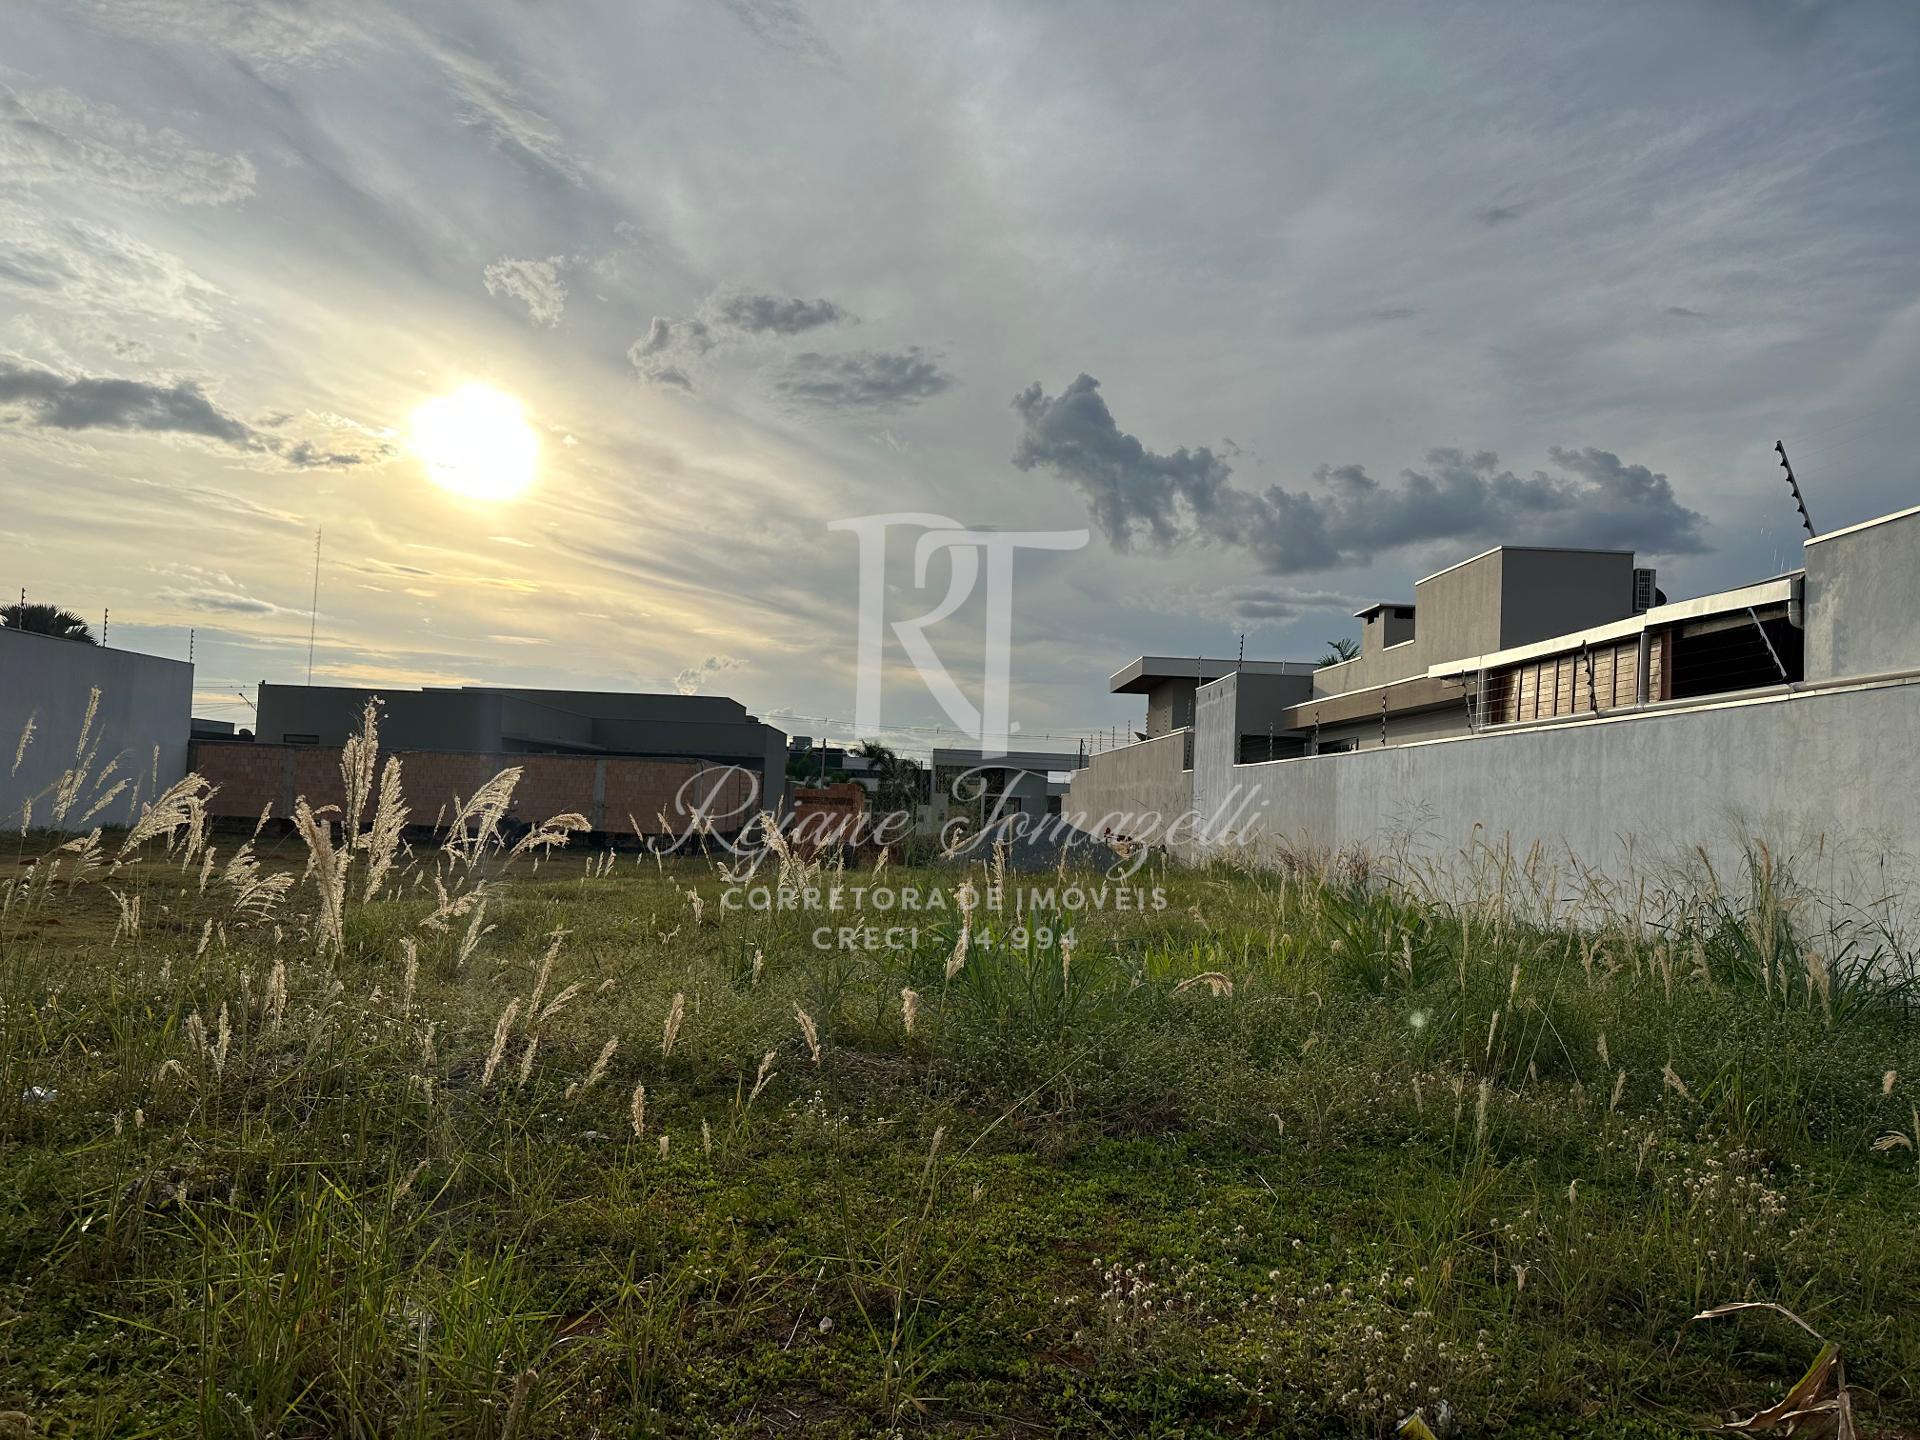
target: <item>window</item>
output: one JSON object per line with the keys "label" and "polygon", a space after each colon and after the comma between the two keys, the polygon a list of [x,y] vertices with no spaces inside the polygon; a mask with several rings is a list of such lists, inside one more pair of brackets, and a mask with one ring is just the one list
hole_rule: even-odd
{"label": "window", "polygon": [[320,742],[317,734],[301,733],[285,733],[282,738],[282,743],[289,745],[316,745]]}

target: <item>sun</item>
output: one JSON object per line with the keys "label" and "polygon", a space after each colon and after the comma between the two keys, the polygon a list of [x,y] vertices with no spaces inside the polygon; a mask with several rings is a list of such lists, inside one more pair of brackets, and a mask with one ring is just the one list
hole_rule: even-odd
{"label": "sun", "polygon": [[539,447],[537,436],[526,421],[519,401],[483,384],[471,384],[423,403],[411,416],[412,445],[435,485],[472,500],[497,501],[512,498],[527,489],[534,481]]}

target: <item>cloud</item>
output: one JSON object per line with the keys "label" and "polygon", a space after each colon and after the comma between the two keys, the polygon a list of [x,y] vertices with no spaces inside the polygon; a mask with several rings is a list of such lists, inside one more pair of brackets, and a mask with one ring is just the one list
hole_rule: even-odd
{"label": "cloud", "polygon": [[722,322],[747,333],[797,334],[818,327],[851,319],[841,307],[825,299],[808,300],[757,293],[742,292],[716,297],[712,303],[713,312]]}
{"label": "cloud", "polygon": [[788,337],[831,324],[856,322],[841,306],[824,299],[809,300],[756,292],[736,291],[716,293],[703,302],[694,316],[682,319],[655,315],[647,334],[629,348],[629,359],[646,381],[693,391],[692,373],[696,362],[716,348],[749,336]]}
{"label": "cloud", "polygon": [[[277,455],[295,469],[348,467],[386,459],[393,448],[381,441],[364,450],[341,448],[336,442],[271,437],[219,407],[194,380],[176,380],[167,383],[67,374],[0,358],[0,409],[21,410],[35,427],[67,431],[97,429],[196,436],[248,451]],[[281,423],[288,417],[269,417]]]}
{"label": "cloud", "polygon": [[296,468],[334,468],[349,467],[368,463],[370,456],[356,452],[327,450],[309,440],[303,440],[287,446],[279,451],[288,464]]}
{"label": "cloud", "polygon": [[243,518],[304,530],[309,524],[308,517],[261,504],[251,499],[222,490],[128,476],[123,483],[156,493],[169,508],[177,510],[183,501],[199,507],[200,523],[207,523],[206,517]]}
{"label": "cloud", "polygon": [[65,430],[102,429],[174,433],[199,436],[245,449],[261,449],[264,444],[250,426],[220,409],[194,381],[177,381],[169,385],[104,377],[69,376],[0,359],[0,405],[24,410],[36,426]]}
{"label": "cloud", "polygon": [[301,71],[333,67],[364,51],[390,55],[409,45],[428,64],[423,68],[409,55],[410,68],[432,74],[454,95],[459,122],[484,133],[498,150],[573,187],[585,184],[584,171],[554,124],[482,56],[442,37],[408,10],[309,0],[262,3],[258,0],[76,0],[95,23],[116,31],[200,52],[221,51],[285,85]]}
{"label": "cloud", "polygon": [[544,259],[501,259],[487,265],[483,274],[484,284],[489,294],[509,296],[526,304],[530,318],[535,324],[556,326],[562,317],[568,292],[558,273],[565,262],[564,257],[555,256]]}
{"label": "cloud", "polygon": [[161,567],[159,572],[173,577],[181,583],[161,587],[154,592],[156,598],[192,609],[211,613],[237,615],[267,615],[287,612],[281,607],[251,595],[242,584],[229,574],[192,565],[175,564]]}
{"label": "cloud", "polygon": [[1259,588],[1231,591],[1225,598],[1231,614],[1238,619],[1253,622],[1274,622],[1289,621],[1311,613],[1335,612],[1344,617],[1367,601],[1344,592],[1279,590]]}
{"label": "cloud", "polygon": [[[225,297],[178,259],[120,230],[70,216],[36,213],[20,206],[0,204],[0,293],[22,303],[44,306],[68,320],[83,319],[96,326],[147,326],[168,342],[221,328],[211,305]],[[122,342],[140,346],[138,336]]]}
{"label": "cloud", "polygon": [[1707,318],[1705,313],[1685,306],[1674,305],[1666,307],[1663,312],[1666,316],[1685,319],[1700,319]]}
{"label": "cloud", "polygon": [[829,67],[838,66],[838,56],[822,38],[796,0],[721,0],[725,7],[748,30],[764,43],[806,61]]}
{"label": "cloud", "polygon": [[365,42],[359,28],[335,7],[316,5],[260,4],[253,0],[80,0],[75,8],[107,28],[162,43],[184,44],[222,50],[279,79],[293,70],[334,63],[350,45]]}
{"label": "cloud", "polygon": [[1495,453],[1429,450],[1425,470],[1406,470],[1391,484],[1374,479],[1359,464],[1316,469],[1317,492],[1240,488],[1228,463],[1204,447],[1159,454],[1118,428],[1093,378],[1082,374],[1057,397],[1047,397],[1036,382],[1012,401],[1023,422],[1012,463],[1024,470],[1047,469],[1081,490],[1093,518],[1116,551],[1130,550],[1138,539],[1165,550],[1190,540],[1247,549],[1269,573],[1306,572],[1368,562],[1382,552],[1436,542],[1527,543],[1634,549],[1659,556],[1704,552],[1700,515],[1679,503],[1666,476],[1597,448],[1549,450],[1550,460],[1566,474],[1521,476],[1500,468]]}
{"label": "cloud", "polygon": [[1493,227],[1519,220],[1523,214],[1523,207],[1515,205],[1498,205],[1485,208],[1475,213],[1474,219],[1484,226]]}
{"label": "cloud", "polygon": [[1194,515],[1213,513],[1219,492],[1228,486],[1232,468],[1206,448],[1163,455],[1147,450],[1137,438],[1120,431],[1098,390],[1098,381],[1083,373],[1056,398],[1046,397],[1037,382],[1015,397],[1013,405],[1022,418],[1022,430],[1012,462],[1021,470],[1048,469],[1082,489],[1097,524],[1116,550],[1128,550],[1137,531],[1144,530],[1149,541],[1164,548],[1182,537],[1185,527],[1177,502],[1184,502]]}
{"label": "cloud", "polygon": [[866,350],[836,354],[804,352],[793,357],[774,386],[780,395],[799,404],[826,409],[884,409],[916,404],[948,389],[955,379],[916,346],[899,351]]}
{"label": "cloud", "polygon": [[219,205],[251,195],[256,177],[253,165],[243,156],[224,155],[199,148],[171,129],[153,130],[120,114],[111,106],[55,89],[24,95],[0,83],[0,185],[75,184],[186,204]]}
{"label": "cloud", "polygon": [[677,674],[673,683],[678,694],[689,695],[699,693],[706,682],[719,675],[742,667],[746,662],[738,658],[724,655],[710,655],[697,665],[684,669]]}
{"label": "cloud", "polygon": [[689,390],[694,389],[683,362],[705,355],[717,343],[709,323],[699,318],[677,319],[656,315],[652,320],[648,333],[629,348],[628,358],[644,379]]}
{"label": "cloud", "polygon": [[156,598],[193,609],[215,613],[232,614],[263,615],[279,613],[282,608],[243,593],[183,587],[163,587],[155,592]]}
{"label": "cloud", "polygon": [[460,103],[459,120],[485,132],[497,148],[522,160],[536,170],[555,176],[576,187],[585,184],[584,171],[550,119],[529,105],[519,92],[480,58],[440,43],[422,32],[416,37],[424,50],[438,65]]}

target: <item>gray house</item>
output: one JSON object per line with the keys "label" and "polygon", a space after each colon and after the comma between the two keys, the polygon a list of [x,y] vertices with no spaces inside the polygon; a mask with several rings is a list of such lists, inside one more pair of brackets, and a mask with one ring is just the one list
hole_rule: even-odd
{"label": "gray house", "polygon": [[[1386,600],[1361,610],[1362,652],[1351,661],[1310,669],[1237,666],[1156,707],[1155,688],[1172,686],[1177,665],[1143,658],[1115,675],[1112,689],[1149,695],[1146,738],[1094,757],[1074,777],[1065,812],[1091,833],[1157,840],[1175,818],[1309,848],[1378,847],[1413,837],[1436,853],[1459,853],[1482,837],[1554,848],[1596,865],[1685,836],[1689,844],[1723,832],[1788,836],[1832,870],[1841,836],[1858,845],[1861,895],[1885,895],[1894,856],[1920,857],[1920,814],[1911,803],[1920,715],[1920,507],[1807,540],[1802,568],[1725,591],[1670,602],[1629,552],[1499,546],[1418,580],[1411,600]],[[1714,862],[1739,868],[1739,853],[1720,850]]]}
{"label": "gray house", "polygon": [[739,702],[722,696],[526,689],[503,687],[427,687],[416,690],[263,684],[258,691],[256,733],[261,744],[338,747],[358,728],[366,700],[377,696],[382,702],[381,741],[390,749],[497,754],[606,756],[695,760],[740,767],[760,774],[768,804],[784,795],[787,736],[749,714]]}
{"label": "gray house", "polygon": [[0,823],[69,830],[131,823],[140,805],[182,778],[186,770],[194,671],[189,663],[0,626],[0,742],[8,748],[0,764]]}

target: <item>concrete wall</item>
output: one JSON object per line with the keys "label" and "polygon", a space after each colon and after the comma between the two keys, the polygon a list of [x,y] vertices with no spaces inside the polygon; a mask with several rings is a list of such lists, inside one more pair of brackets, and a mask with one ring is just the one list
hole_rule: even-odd
{"label": "concrete wall", "polygon": [[[1463,702],[1460,706],[1388,715],[1388,744],[1397,745],[1467,734],[1470,730]],[[1378,716],[1366,720],[1321,726],[1318,739],[1322,746],[1350,740],[1359,748],[1380,747],[1381,729]]]}
{"label": "concrete wall", "polygon": [[1312,693],[1312,675],[1270,676],[1253,673],[1237,673],[1229,678],[1234,679],[1235,721],[1241,735],[1264,735],[1270,723],[1278,730],[1287,729],[1282,717],[1288,709],[1309,699]]}
{"label": "concrete wall", "polygon": [[[34,827],[77,829],[89,810],[125,777],[133,781],[84,825],[124,825],[137,816],[138,806],[185,775],[194,669],[184,662],[0,628],[0,807],[0,825],[17,830],[30,803]],[[74,761],[92,690],[101,692],[87,746],[94,759],[76,802],[61,822],[54,816],[54,793]],[[30,717],[36,728],[15,769],[13,752]],[[98,778],[116,761],[103,786]]]}
{"label": "concrete wall", "polygon": [[1920,511],[1915,509],[1805,543],[1805,677],[1809,681],[1920,668],[1920,532]]}
{"label": "concrete wall", "polygon": [[1354,659],[1319,668],[1312,678],[1312,693],[1316,696],[1332,696],[1370,688],[1424,674],[1428,664],[1421,639],[1417,632],[1415,639],[1382,649],[1364,653]]}
{"label": "concrete wall", "polygon": [[1482,654],[1621,619],[1631,614],[1633,555],[1625,552],[1531,549],[1504,546],[1417,581],[1413,638],[1382,647],[1378,640],[1396,638],[1377,621],[1368,625],[1365,650],[1356,660],[1320,669],[1314,676],[1315,696],[1344,694],[1424,675],[1430,665]]}
{"label": "concrete wall", "polygon": [[1192,776],[1184,767],[1186,729],[1092,756],[1086,766],[1073,774],[1061,811],[1076,827],[1097,835],[1109,830],[1126,838],[1145,841],[1155,839],[1163,826],[1192,809]]}
{"label": "concrete wall", "polygon": [[[1622,552],[1506,548],[1501,551],[1500,647],[1521,645],[1626,618],[1632,613],[1633,554]],[[1469,649],[1438,658],[1452,659],[1481,652]]]}
{"label": "concrete wall", "polygon": [[1388,854],[1443,875],[1482,841],[1523,854],[1536,845],[1569,883],[1584,866],[1630,894],[1634,885],[1696,867],[1701,846],[1722,877],[1740,878],[1740,842],[1758,837],[1795,862],[1813,888],[1853,905],[1887,911],[1905,925],[1919,920],[1913,883],[1920,875],[1920,746],[1920,675],[1905,679],[1728,701],[1680,711],[1645,712],[1339,755],[1239,766],[1224,763],[1225,747],[1205,731],[1224,715],[1203,693],[1193,782],[1200,819],[1226,816],[1242,841]]}
{"label": "concrete wall", "polygon": [[1194,677],[1162,680],[1147,691],[1146,733],[1151,737],[1189,726],[1192,722],[1195,692],[1200,682]]}

